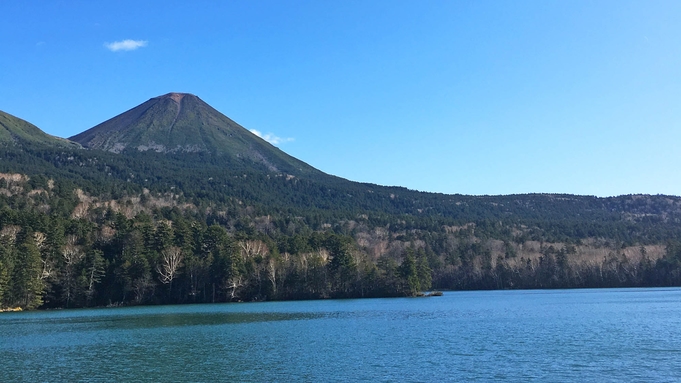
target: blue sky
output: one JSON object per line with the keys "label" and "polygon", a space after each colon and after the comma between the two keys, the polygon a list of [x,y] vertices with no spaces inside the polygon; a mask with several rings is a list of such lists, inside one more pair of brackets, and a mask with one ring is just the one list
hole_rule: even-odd
{"label": "blue sky", "polygon": [[63,137],[74,135],[158,95],[176,91],[195,94],[243,126],[280,139],[278,148],[328,173],[354,180],[435,192],[471,194],[566,193],[605,196],[638,193],[681,195],[681,1],[434,1],[167,1],[47,1],[1,2],[0,8],[0,110],[30,121],[48,133]]}

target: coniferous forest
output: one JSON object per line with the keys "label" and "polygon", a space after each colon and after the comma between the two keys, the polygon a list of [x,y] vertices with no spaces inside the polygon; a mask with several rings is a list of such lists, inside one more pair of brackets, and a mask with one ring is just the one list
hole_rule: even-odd
{"label": "coniferous forest", "polygon": [[[541,195],[478,197],[433,195],[402,189],[349,183],[347,188],[331,182],[293,179],[207,167],[177,173],[170,162],[154,154],[133,153],[129,159],[103,152],[56,153],[40,147],[41,158],[24,149],[4,151],[0,179],[0,297],[3,307],[79,307],[117,305],[392,296],[410,296],[429,289],[480,289],[644,286],[681,285],[681,247],[675,241],[679,236],[679,199],[673,196],[626,196],[608,199],[589,197]],[[169,187],[171,177],[185,178],[190,181]],[[101,168],[116,169],[118,176],[103,176]],[[428,202],[434,204],[433,213],[419,213]],[[347,197],[365,188],[364,198]]]}
{"label": "coniferous forest", "polygon": [[663,286],[681,286],[681,198],[673,196],[632,195],[606,198],[549,194],[494,196],[445,195],[348,181],[308,168],[302,168],[273,160],[260,162],[213,152],[108,151],[16,139],[0,145],[0,308],[61,308],[126,305],[363,297],[414,296],[431,289],[509,289]]}

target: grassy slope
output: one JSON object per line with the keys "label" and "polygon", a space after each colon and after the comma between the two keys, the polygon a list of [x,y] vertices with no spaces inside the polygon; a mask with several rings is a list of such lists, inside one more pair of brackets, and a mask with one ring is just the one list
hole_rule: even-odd
{"label": "grassy slope", "polygon": [[79,145],[73,142],[46,134],[42,130],[26,121],[4,112],[0,111],[0,143],[5,144],[14,144],[18,142],[25,142],[56,146],[77,148]]}

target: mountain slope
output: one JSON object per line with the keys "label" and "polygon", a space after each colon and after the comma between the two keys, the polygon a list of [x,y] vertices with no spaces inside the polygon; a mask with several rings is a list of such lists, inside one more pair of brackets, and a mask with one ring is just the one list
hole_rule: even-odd
{"label": "mountain slope", "polygon": [[17,144],[34,143],[62,147],[79,147],[79,145],[73,142],[46,134],[36,126],[26,121],[4,112],[0,110],[0,144]]}
{"label": "mountain slope", "polygon": [[194,95],[183,93],[170,93],[152,99],[69,139],[91,149],[100,149],[118,153],[126,151],[152,151],[171,154],[190,153],[206,153],[221,157],[229,163],[248,161],[262,165],[270,171],[294,174],[323,174],[310,166],[290,156],[253,134]]}
{"label": "mountain slope", "polygon": [[[63,307],[155,303],[173,303],[414,295],[431,287],[446,289],[471,289],[681,286],[681,197],[635,195],[606,198],[556,194],[489,196],[444,195],[350,181],[323,173],[287,155],[253,135],[193,95],[171,94],[155,98],[73,138],[93,149],[67,148],[25,121],[4,117],[0,158],[0,307]],[[22,278],[21,270],[48,277]]]}

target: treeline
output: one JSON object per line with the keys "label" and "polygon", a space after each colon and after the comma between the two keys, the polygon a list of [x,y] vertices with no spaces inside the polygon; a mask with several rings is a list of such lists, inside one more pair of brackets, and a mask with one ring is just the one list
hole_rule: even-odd
{"label": "treeline", "polygon": [[352,238],[329,232],[312,232],[306,235],[280,236],[276,241],[264,235],[249,236],[243,233],[230,234],[224,227],[184,219],[180,216],[171,221],[154,221],[146,213],[129,220],[120,214],[110,213],[96,225],[85,221],[63,220],[55,217],[33,226],[21,226],[4,223],[0,232],[0,306],[31,308],[106,306],[136,304],[154,304],[364,297],[410,296],[430,287],[431,270],[421,252],[410,250],[400,266],[393,260],[374,263],[355,247]]}
{"label": "treeline", "polygon": [[[670,196],[625,196],[606,198],[587,196],[540,194],[497,196],[469,196],[419,192],[402,188],[352,182],[318,172],[303,172],[299,174],[283,174],[269,171],[261,164],[203,153],[170,154],[133,151],[117,154],[95,150],[77,150],[26,144],[22,146],[0,148],[0,172],[27,174],[35,187],[46,188],[45,183],[50,179],[57,180],[62,190],[69,191],[76,187],[88,194],[103,199],[119,199],[149,190],[153,195],[173,191],[179,195],[179,203],[189,202],[203,209],[210,207],[236,208],[241,204],[249,205],[259,216],[302,217],[313,230],[321,230],[323,225],[366,215],[373,225],[402,225],[405,230],[438,231],[444,225],[460,225],[476,221],[480,230],[497,230],[499,222],[503,228],[520,225],[530,228],[535,236],[554,243],[576,238],[606,237],[632,245],[639,243],[659,243],[670,238],[681,238],[681,198]],[[59,196],[66,201],[75,197],[65,194]],[[489,232],[495,237],[499,232]]]}
{"label": "treeline", "polygon": [[[560,195],[469,196],[422,193],[401,188],[355,183],[314,172],[293,175],[273,173],[252,164],[198,153],[177,155],[132,152],[123,154],[29,146],[0,149],[0,307],[45,308],[148,304],[360,297],[410,296],[429,289],[479,289],[661,286],[681,285],[681,247],[674,242],[681,237],[681,198],[666,196],[625,196],[609,198]],[[605,256],[586,256],[594,248],[604,251]],[[542,243],[539,249],[529,251],[528,243]]]}
{"label": "treeline", "polygon": [[617,251],[618,245],[604,258],[579,260],[577,246],[568,243],[559,248],[552,245],[542,246],[540,257],[528,258],[517,255],[517,244],[505,243],[504,254],[495,255],[488,243],[465,230],[457,231],[455,244],[447,249],[433,237],[433,246],[412,233],[412,238],[398,238],[394,243],[402,244],[398,251],[372,256],[353,237],[329,231],[322,232],[304,229],[293,235],[275,234],[270,237],[250,224],[239,230],[228,231],[225,227],[188,217],[175,209],[163,216],[141,213],[131,219],[109,210],[95,220],[63,218],[55,215],[27,216],[6,207],[0,211],[0,307],[44,308],[245,301],[369,297],[413,296],[432,287],[439,289],[509,289],[550,288],[681,286],[681,243],[670,242],[663,257],[650,258],[642,245],[636,258]]}
{"label": "treeline", "polygon": [[496,289],[545,289],[568,288],[631,287],[650,287],[681,286],[681,244],[677,241],[672,241],[667,245],[665,255],[656,259],[649,257],[644,246],[640,247],[636,257],[628,256],[615,248],[601,259],[578,259],[574,245],[568,245],[557,249],[551,245],[544,248],[539,258],[519,257],[514,254],[499,255],[495,257],[478,243],[462,244],[452,256],[447,259],[448,264],[435,269],[434,284],[443,289],[465,290]]}

